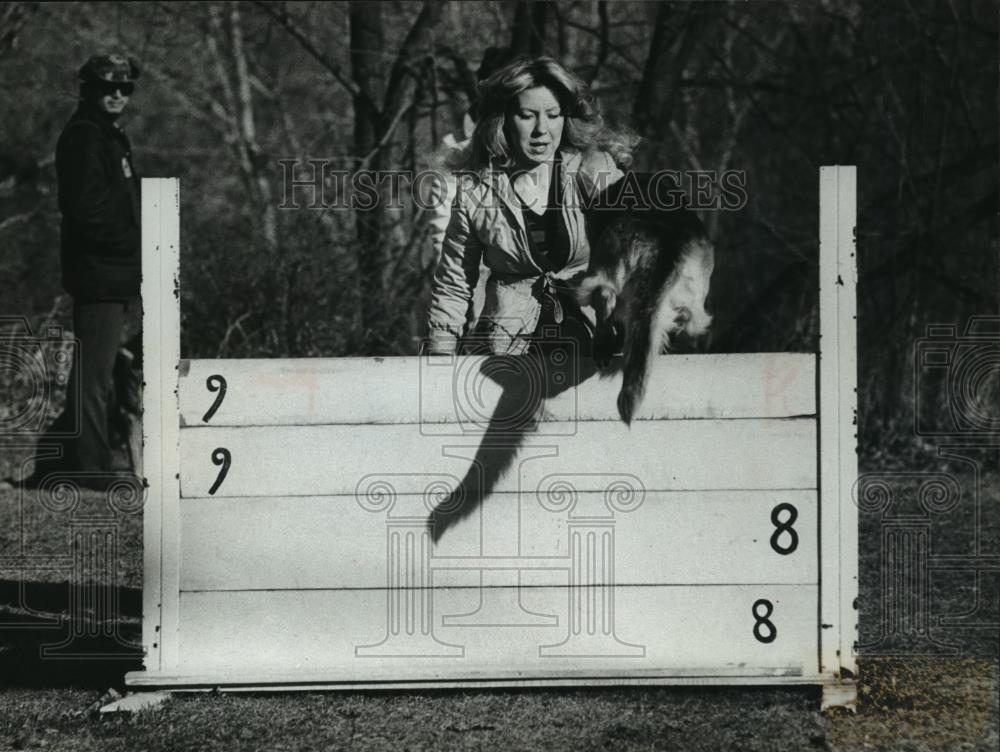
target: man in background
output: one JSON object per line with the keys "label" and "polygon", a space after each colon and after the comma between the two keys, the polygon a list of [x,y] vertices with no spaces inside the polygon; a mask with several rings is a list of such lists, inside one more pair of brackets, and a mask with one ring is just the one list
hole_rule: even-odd
{"label": "man in background", "polygon": [[141,256],[139,182],[133,167],[129,140],[117,121],[131,99],[139,72],[135,63],[117,54],[92,56],[80,69],[80,103],[59,138],[56,150],[59,207],[62,215],[61,234],[62,284],[73,299],[73,328],[78,350],[69,379],[65,409],[49,432],[75,437],[62,443],[62,456],[53,461],[41,460],[23,485],[36,485],[52,472],[65,473],[82,486],[103,490],[117,480],[112,462],[112,430],[129,443],[132,468],[139,472],[137,453],[141,444],[140,399],[141,380],[137,358],[141,352],[140,260]]}

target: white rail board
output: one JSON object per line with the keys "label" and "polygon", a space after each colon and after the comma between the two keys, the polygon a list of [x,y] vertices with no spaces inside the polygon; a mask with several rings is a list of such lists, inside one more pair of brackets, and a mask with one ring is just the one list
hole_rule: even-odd
{"label": "white rail board", "polygon": [[[184,360],[180,385],[181,425],[190,426],[290,425],[392,423],[425,423],[429,432],[456,430],[439,424],[461,423],[469,428],[484,427],[494,413],[503,388],[495,381],[480,374],[486,357],[458,358],[391,358],[285,359],[273,360]],[[789,417],[815,414],[815,355],[791,353],[722,354],[655,357],[649,390],[636,419],[741,418]],[[556,421],[618,420],[615,401],[622,382],[620,373],[610,376],[595,375],[546,402],[543,420]],[[209,420],[204,419],[220,395],[221,377],[225,382],[225,393]],[[532,382],[527,375],[519,384],[523,391]],[[535,373],[525,366],[523,374]]]}
{"label": "white rail board", "polygon": [[[591,670],[718,670],[750,675],[801,674],[814,672],[818,660],[817,587],[780,585],[728,586],[694,587],[615,587],[610,629],[605,630],[600,607],[585,608],[578,641],[566,641],[571,632],[569,588],[510,588],[508,602],[521,605],[523,612],[506,611],[498,622],[496,613],[477,613],[482,591],[463,588],[433,591],[427,632],[421,631],[419,613],[413,618],[411,631],[406,623],[407,604],[419,610],[420,591],[412,591],[413,601],[402,591],[401,620],[392,636],[385,590],[243,591],[181,594],[182,662],[180,672],[215,673],[222,679],[232,670],[325,670],[374,680],[380,676],[401,679],[428,678],[438,672],[450,677],[470,670],[485,674],[514,667],[530,671]],[[753,604],[761,598],[772,602],[771,620],[777,632],[773,642],[760,642],[754,635]],[[470,614],[460,626],[446,624],[456,615]]]}
{"label": "white rail board", "polygon": [[841,687],[848,693],[855,688],[854,682],[834,683],[819,673],[795,674],[796,669],[776,668],[773,674],[745,675],[739,667],[729,670],[716,668],[648,670],[623,669],[603,671],[555,667],[550,670],[540,670],[492,668],[488,670],[440,670],[414,680],[393,679],[394,673],[381,680],[373,679],[368,673],[350,674],[345,672],[302,669],[244,672],[233,671],[223,676],[213,673],[172,674],[140,671],[126,674],[126,685],[139,689],[169,688],[174,691],[201,692],[348,691],[365,691],[402,690],[427,692],[457,689],[510,689],[568,687],[713,686],[762,686],[823,684],[824,696],[828,688],[835,691]]}
{"label": "white rail board", "polygon": [[[541,568],[523,572],[521,584],[566,585],[570,580],[570,532],[581,530],[581,520],[602,520],[594,528],[613,532],[614,581],[619,585],[745,583],[818,583],[816,493],[807,491],[715,491],[707,492],[649,492],[634,511],[613,513],[604,503],[604,493],[583,493],[570,514],[548,511],[531,495],[496,494],[485,502],[485,530],[477,513],[462,520],[428,551],[435,586],[478,584],[480,571],[473,568],[484,552],[521,558],[494,562],[497,566],[526,567],[532,557]],[[304,588],[385,588],[392,529],[419,535],[428,512],[423,495],[399,496],[389,512],[376,513],[362,508],[353,497],[184,499],[181,504],[181,587],[183,591]],[[777,518],[784,525],[794,509],[795,520],[788,531],[778,531],[771,518],[778,505],[785,505]],[[464,559],[471,568],[458,571]]]}
{"label": "white rail board", "polygon": [[[501,476],[492,491],[535,491],[546,477],[554,474],[579,476],[572,483],[577,490],[604,490],[603,479],[610,474],[634,476],[646,490],[775,489],[816,488],[816,427],[814,418],[726,421],[680,421],[640,422],[629,428],[620,423],[578,423],[566,428],[564,436],[531,435],[514,455],[509,472]],[[354,494],[362,484],[381,479],[399,493],[424,493],[428,475],[453,478],[453,486],[467,473],[483,435],[472,433],[444,442],[424,436],[413,426],[381,425],[349,426],[333,425],[300,427],[191,428],[180,431],[181,495],[187,497],[318,495]],[[484,456],[486,465],[496,467],[499,454],[511,454],[506,448],[493,448]],[[232,460],[221,484],[217,482],[225,464],[217,464],[224,448]]]}

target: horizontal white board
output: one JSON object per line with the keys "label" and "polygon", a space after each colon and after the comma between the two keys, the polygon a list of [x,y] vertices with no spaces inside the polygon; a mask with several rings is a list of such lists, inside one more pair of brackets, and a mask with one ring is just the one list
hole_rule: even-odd
{"label": "horizontal white board", "polygon": [[[425,423],[428,431],[453,432],[455,422],[472,429],[488,424],[503,390],[497,380],[484,374],[485,357],[427,357],[182,361],[179,390],[181,425],[305,425],[335,423]],[[815,414],[815,354],[756,353],[750,354],[663,355],[654,359],[648,392],[636,419],[731,418],[785,417]],[[609,376],[592,375],[577,386],[547,399],[542,419],[562,422],[580,420],[617,420],[616,397],[621,385],[621,373]],[[538,394],[546,372],[532,367],[526,359],[509,359],[496,371],[521,391],[522,402],[528,394]],[[205,418],[218,400],[214,413]]]}
{"label": "horizontal white board", "polygon": [[125,674],[125,686],[140,689],[168,688],[172,690],[190,692],[273,692],[338,690],[351,692],[375,690],[437,691],[455,689],[489,689],[635,687],[779,686],[824,685],[824,690],[841,686],[854,690],[854,682],[843,682],[835,676],[816,673],[797,674],[781,668],[770,674],[742,675],[738,666],[728,670],[714,669],[711,674],[696,670],[593,670],[550,667],[544,669],[496,668],[488,674],[476,671],[437,673],[433,676],[410,679],[374,678],[368,673],[349,674],[342,670],[286,670],[244,672],[237,667],[223,673],[175,673],[171,671],[133,671]]}
{"label": "horizontal white board", "polygon": [[[180,673],[215,674],[223,680],[228,672],[293,671],[304,675],[327,670],[342,678],[397,679],[487,677],[512,670],[540,671],[664,670],[752,675],[800,675],[817,671],[817,586],[759,585],[751,586],[657,587],[616,587],[613,603],[599,599],[589,605],[571,601],[572,588],[523,588],[504,591],[461,588],[429,591],[397,591],[392,601],[384,591],[240,591],[180,594]],[[752,609],[756,606],[775,631],[754,616]],[[420,608],[426,595],[431,608]]]}
{"label": "horizontal white board", "polygon": [[[816,487],[816,424],[814,418],[723,421],[645,421],[628,428],[621,423],[585,422],[573,424],[562,436],[535,434],[522,438],[523,446],[508,449],[509,435],[480,455],[481,464],[491,470],[509,468],[489,490],[534,492],[552,475],[568,477],[576,491],[605,490],[604,479],[609,474],[633,476],[645,490],[775,489],[810,489]],[[453,487],[464,477],[483,440],[482,433],[447,439],[424,435],[414,425],[292,426],[181,429],[180,448],[181,497],[332,495],[353,494],[378,482],[398,493],[425,493],[429,476]]]}
{"label": "horizontal white board", "polygon": [[433,545],[423,539],[428,511],[423,495],[403,495],[385,512],[366,509],[350,496],[318,497],[187,499],[181,501],[181,590],[217,590],[320,588],[382,588],[388,584],[389,569],[409,542],[432,572],[434,586],[478,584],[485,569],[488,582],[563,585],[576,581],[571,550],[579,536],[600,536],[588,539],[612,562],[614,584],[816,583],[818,578],[816,535],[816,493],[808,491],[763,491],[651,492],[627,501],[636,508],[619,511],[606,504],[604,494],[589,492],[577,495],[570,510],[560,505],[571,501],[554,487],[555,497],[498,493],[486,501],[479,514],[468,515]]}

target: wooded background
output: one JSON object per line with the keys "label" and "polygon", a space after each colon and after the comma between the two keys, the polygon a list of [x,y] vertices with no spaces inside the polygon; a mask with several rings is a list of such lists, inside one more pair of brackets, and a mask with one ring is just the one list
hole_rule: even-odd
{"label": "wooded background", "polygon": [[0,17],[0,314],[24,314],[37,329],[46,321],[70,324],[68,301],[60,288],[54,146],[77,101],[77,68],[95,51],[121,50],[139,60],[143,73],[122,123],[131,137],[140,174],[181,178],[183,356],[187,357],[286,357],[409,354],[416,351],[435,263],[425,213],[408,201],[401,209],[282,209],[282,160],[329,160],[341,169],[418,170],[428,167],[444,135],[457,129],[474,93],[475,69],[489,46],[555,56],[590,83],[610,121],[633,128],[643,137],[636,169],[743,170],[750,202],[740,211],[702,213],[719,250],[710,303],[717,318],[708,348],[715,352],[817,349],[818,166],[858,164],[862,445],[868,458],[883,461],[913,439],[914,345],[930,322],[956,323],[961,331],[967,316],[997,314],[1000,283],[997,236],[998,88],[997,9],[993,0],[821,0],[813,2],[617,2],[569,1],[412,2],[290,3],[272,2],[1,4]]}

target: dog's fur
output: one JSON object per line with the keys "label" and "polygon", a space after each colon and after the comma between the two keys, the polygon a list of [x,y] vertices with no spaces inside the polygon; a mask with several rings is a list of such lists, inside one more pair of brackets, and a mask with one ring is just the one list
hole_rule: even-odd
{"label": "dog's fur", "polygon": [[597,196],[586,211],[591,250],[589,270],[577,289],[578,302],[595,308],[598,329],[594,340],[594,357],[600,367],[606,365],[623,336],[623,384],[616,403],[622,420],[629,425],[643,397],[652,356],[671,349],[674,338],[681,334],[693,337],[704,334],[712,321],[704,306],[714,265],[714,250],[698,217],[687,208],[665,209],[663,202],[650,201],[651,175],[630,174]]}

